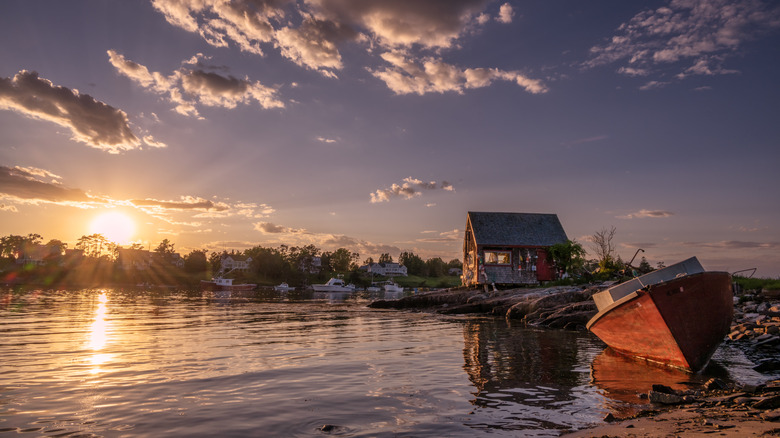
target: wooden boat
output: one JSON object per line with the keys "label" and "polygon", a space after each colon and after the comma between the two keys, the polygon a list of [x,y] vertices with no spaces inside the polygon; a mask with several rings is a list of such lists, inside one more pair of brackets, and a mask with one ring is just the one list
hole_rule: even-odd
{"label": "wooden boat", "polygon": [[593,295],[599,312],[587,323],[587,328],[617,352],[695,372],[703,369],[730,329],[733,313],[733,295],[731,287],[731,276],[725,272],[705,271],[696,258],[692,257],[684,261],[633,279]]}
{"label": "wooden boat", "polygon": [[201,285],[204,289],[223,291],[246,291],[255,289],[258,284],[241,283],[243,284],[233,284],[233,279],[220,277],[216,277],[211,280],[201,280]]}

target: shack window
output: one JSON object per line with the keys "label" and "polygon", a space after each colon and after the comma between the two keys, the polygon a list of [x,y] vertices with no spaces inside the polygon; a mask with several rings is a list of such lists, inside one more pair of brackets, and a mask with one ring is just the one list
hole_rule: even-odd
{"label": "shack window", "polygon": [[510,265],[511,263],[511,251],[485,251],[484,256],[485,264]]}

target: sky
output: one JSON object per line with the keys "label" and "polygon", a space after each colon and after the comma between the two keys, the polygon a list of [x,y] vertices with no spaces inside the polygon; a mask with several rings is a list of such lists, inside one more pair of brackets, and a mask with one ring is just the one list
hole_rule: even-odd
{"label": "sky", "polygon": [[617,254],[628,261],[640,247],[650,264],[670,264],[696,255],[707,270],[757,269],[757,277],[780,277],[780,3],[763,1],[479,0],[74,0],[69,2],[5,0],[0,7],[0,235],[36,233],[74,245],[79,237],[101,231],[125,246],[136,242],[153,249],[165,238],[181,253],[314,244],[325,252],[344,247],[365,258],[410,251],[424,258],[461,259],[467,211],[557,213],[567,235],[590,251],[589,235],[614,226]]}

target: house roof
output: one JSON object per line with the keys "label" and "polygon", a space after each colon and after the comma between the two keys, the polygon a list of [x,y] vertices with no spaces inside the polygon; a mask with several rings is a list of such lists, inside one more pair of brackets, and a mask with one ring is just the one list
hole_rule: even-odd
{"label": "house roof", "polygon": [[567,237],[556,214],[522,213],[488,212],[468,212],[467,221],[467,228],[470,223],[477,245],[525,246],[549,246],[567,241]]}

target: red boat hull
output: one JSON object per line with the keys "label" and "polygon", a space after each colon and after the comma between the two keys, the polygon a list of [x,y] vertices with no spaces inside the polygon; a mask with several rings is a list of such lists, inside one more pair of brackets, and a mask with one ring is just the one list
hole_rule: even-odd
{"label": "red boat hull", "polygon": [[695,372],[704,367],[730,330],[733,313],[733,297],[730,274],[723,272],[703,272],[677,278],[641,289],[617,301],[601,311],[586,326],[610,347],[619,352]]}

